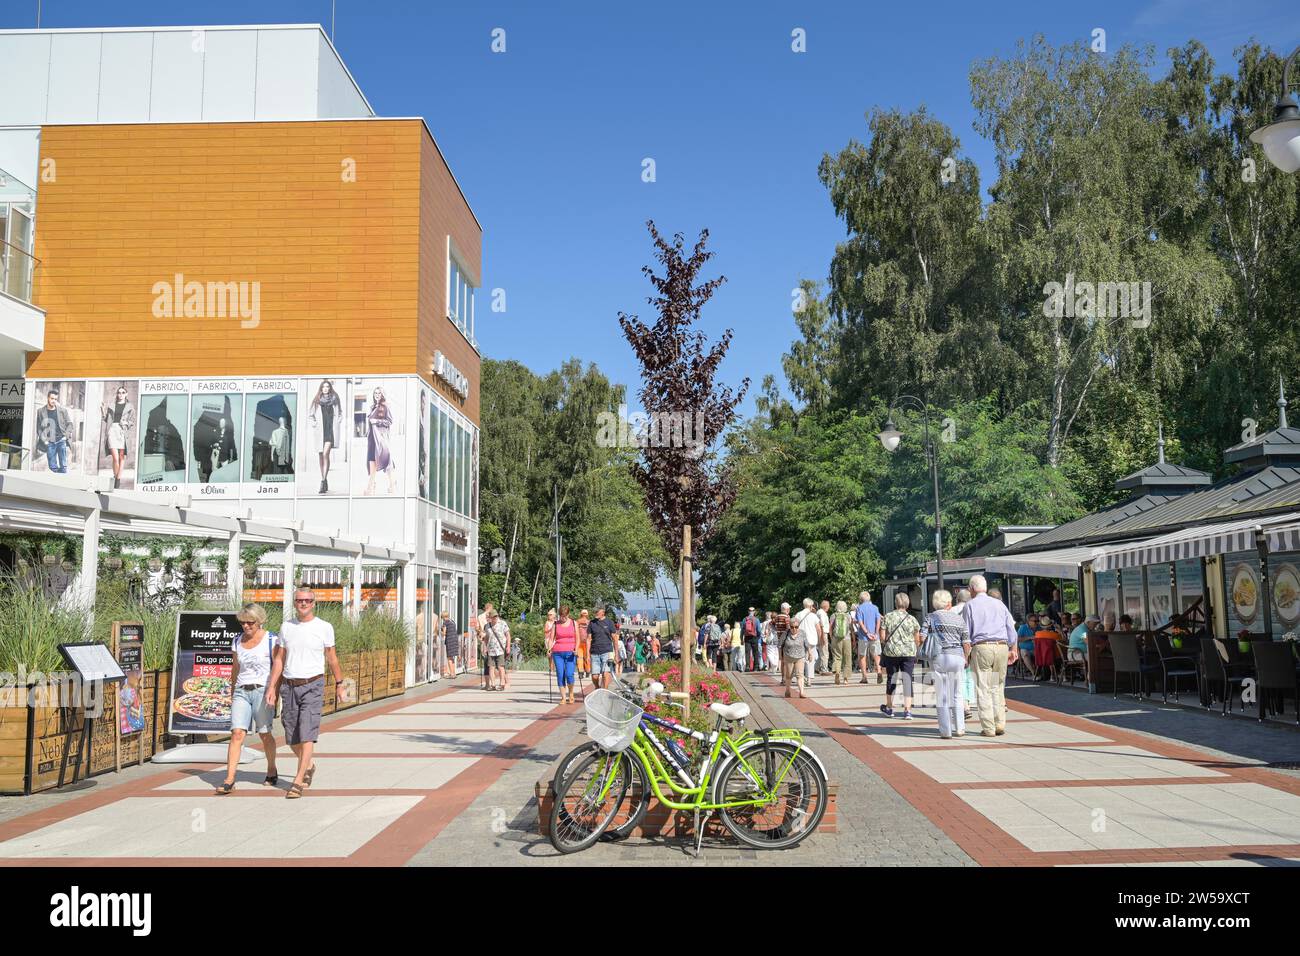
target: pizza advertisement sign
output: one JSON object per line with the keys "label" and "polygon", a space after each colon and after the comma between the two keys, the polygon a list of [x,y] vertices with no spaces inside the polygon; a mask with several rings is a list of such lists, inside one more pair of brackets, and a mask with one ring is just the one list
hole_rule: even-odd
{"label": "pizza advertisement sign", "polygon": [[195,612],[179,612],[174,658],[168,729],[171,734],[222,734],[231,731],[233,645],[241,630],[235,612]]}
{"label": "pizza advertisement sign", "polygon": [[1300,631],[1300,553],[1269,555],[1271,586],[1272,620],[1275,639],[1283,635]]}

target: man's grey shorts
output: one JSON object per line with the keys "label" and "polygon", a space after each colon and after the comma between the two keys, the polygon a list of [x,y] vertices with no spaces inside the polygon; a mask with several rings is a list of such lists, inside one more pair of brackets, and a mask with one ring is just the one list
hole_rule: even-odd
{"label": "man's grey shorts", "polygon": [[859,657],[880,657],[881,653],[881,642],[877,640],[858,639],[858,651]]}
{"label": "man's grey shorts", "polygon": [[597,653],[591,655],[593,674],[614,673],[613,651],[607,653]]}
{"label": "man's grey shorts", "polygon": [[324,674],[306,683],[295,686],[286,681],[282,682],[283,696],[282,720],[286,737],[286,743],[290,745],[318,741],[323,701]]}

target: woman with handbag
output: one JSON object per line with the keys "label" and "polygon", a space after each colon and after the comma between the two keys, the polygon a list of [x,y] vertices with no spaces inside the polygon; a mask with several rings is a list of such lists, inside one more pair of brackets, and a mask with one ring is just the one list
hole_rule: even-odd
{"label": "woman with handbag", "polygon": [[895,598],[895,609],[884,616],[882,623],[885,639],[882,649],[882,661],[886,670],[886,703],[880,706],[880,712],[889,717],[895,716],[892,705],[895,690],[898,684],[897,675],[903,672],[904,712],[901,719],[912,720],[913,676],[917,653],[920,628],[916,620],[909,612],[910,600],[906,594],[899,592]]}
{"label": "woman with handbag", "polygon": [[952,594],[946,590],[935,590],[932,596],[933,611],[926,619],[921,628],[923,639],[921,657],[929,663],[935,679],[939,733],[941,738],[960,737],[965,735],[964,673],[968,665],[971,648],[968,629],[962,616],[952,610]]}

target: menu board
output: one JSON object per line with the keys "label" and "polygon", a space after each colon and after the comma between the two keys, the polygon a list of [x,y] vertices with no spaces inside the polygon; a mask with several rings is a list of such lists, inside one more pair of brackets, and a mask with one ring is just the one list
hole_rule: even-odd
{"label": "menu board", "polygon": [[1111,629],[1116,629],[1119,615],[1118,602],[1118,571],[1111,570],[1098,572],[1094,575],[1097,597],[1097,612],[1101,619],[1104,627]]}
{"label": "menu board", "polygon": [[1123,597],[1123,614],[1127,614],[1132,620],[1133,630],[1141,630],[1146,628],[1144,582],[1143,568],[1126,568],[1121,570],[1121,585]]}
{"label": "menu board", "polygon": [[1176,562],[1175,567],[1175,572],[1178,596],[1178,605],[1180,612],[1184,612],[1203,596],[1204,590],[1203,574],[1201,564],[1201,559],[1189,559]]}
{"label": "menu board", "polygon": [[1151,628],[1156,629],[1169,622],[1173,613],[1173,577],[1171,565],[1163,563],[1146,567],[1146,618]]}
{"label": "menu board", "polygon": [[1261,593],[1261,573],[1258,555],[1254,552],[1243,552],[1224,556],[1223,560],[1227,618],[1229,633],[1232,637],[1244,630],[1252,634],[1262,634],[1265,630],[1264,606]]}
{"label": "menu board", "polygon": [[1283,553],[1269,556],[1273,631],[1275,638],[1300,630],[1300,553]]}
{"label": "menu board", "polygon": [[1020,623],[1026,620],[1026,581],[1021,575],[1010,578],[1010,609],[1014,619]]}
{"label": "menu board", "polygon": [[168,728],[172,734],[227,734],[231,729],[233,646],[241,628],[234,612],[180,612],[178,616]]}
{"label": "menu board", "polygon": [[105,645],[97,643],[69,643],[58,645],[58,649],[71,667],[86,681],[121,681],[124,675],[110,651]]}
{"label": "menu board", "polygon": [[113,628],[115,639],[117,661],[126,677],[118,692],[118,723],[121,735],[126,736],[142,731],[145,726],[142,679],[143,675],[143,649],[144,625],[137,622],[114,622]]}

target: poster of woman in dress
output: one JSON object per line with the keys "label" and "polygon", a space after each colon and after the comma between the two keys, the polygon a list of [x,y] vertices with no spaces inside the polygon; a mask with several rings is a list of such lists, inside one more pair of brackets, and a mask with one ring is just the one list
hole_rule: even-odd
{"label": "poster of woman in dress", "polygon": [[136,442],[137,414],[139,385],[137,381],[107,381],[100,383],[90,383],[101,388],[98,404],[99,432],[97,472],[101,475],[111,476],[114,489],[132,489],[135,483],[137,458]]}
{"label": "poster of woman in dress", "polygon": [[347,379],[324,379],[307,381],[307,394],[311,396],[306,409],[308,447],[303,454],[304,467],[299,469],[300,494],[335,495],[346,495],[348,490],[348,475],[346,467],[334,468],[340,464],[346,466],[347,452],[344,398],[348,385]]}
{"label": "poster of woman in dress", "polygon": [[35,405],[32,466],[33,470],[63,474],[88,472],[90,466],[84,453],[85,409],[86,383],[82,381],[37,381],[31,400]]}
{"label": "poster of woman in dress", "polygon": [[353,425],[354,473],[354,481],[364,482],[363,495],[399,495],[401,491],[401,454],[403,450],[400,399],[403,381],[379,380],[355,380],[353,384]]}

